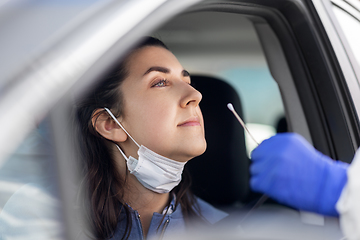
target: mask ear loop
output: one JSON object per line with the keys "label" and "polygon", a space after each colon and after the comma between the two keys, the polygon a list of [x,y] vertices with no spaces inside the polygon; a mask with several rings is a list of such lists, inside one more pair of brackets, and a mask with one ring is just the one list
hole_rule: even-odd
{"label": "mask ear loop", "polygon": [[115,145],[118,149],[126,161],[127,163],[129,160],[128,156],[127,158],[126,155],[124,153],[116,143]]}
{"label": "mask ear loop", "polygon": [[131,136],[120,123],[108,108],[104,107],[104,108],[113,119],[122,129],[130,138],[140,149],[140,146]]}

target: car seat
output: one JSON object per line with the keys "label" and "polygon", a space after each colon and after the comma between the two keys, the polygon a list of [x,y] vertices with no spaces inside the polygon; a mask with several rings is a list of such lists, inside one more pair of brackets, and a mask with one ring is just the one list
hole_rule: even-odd
{"label": "car seat", "polygon": [[200,106],[204,117],[205,135],[207,142],[207,149],[204,154],[189,161],[186,165],[187,170],[189,171],[192,179],[192,190],[194,194],[211,204],[219,208],[224,209],[232,207],[238,203],[244,202],[248,198],[249,192],[249,160],[246,153],[244,130],[236,119],[233,114],[227,107],[227,103],[232,103],[238,114],[242,117],[243,115],[240,99],[236,91],[229,84],[222,80],[213,77],[203,76],[191,76],[191,80],[194,87],[202,93],[203,97]]}
{"label": "car seat", "polygon": [[287,121],[285,116],[281,116],[283,117],[280,117],[276,125],[276,132],[279,133],[283,133],[288,132],[288,126]]}

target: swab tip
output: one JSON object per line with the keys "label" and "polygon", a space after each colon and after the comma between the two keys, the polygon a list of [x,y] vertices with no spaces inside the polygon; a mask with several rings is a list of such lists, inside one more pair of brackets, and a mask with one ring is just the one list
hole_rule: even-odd
{"label": "swab tip", "polygon": [[228,103],[227,106],[229,110],[234,111],[234,108],[232,104],[230,103]]}

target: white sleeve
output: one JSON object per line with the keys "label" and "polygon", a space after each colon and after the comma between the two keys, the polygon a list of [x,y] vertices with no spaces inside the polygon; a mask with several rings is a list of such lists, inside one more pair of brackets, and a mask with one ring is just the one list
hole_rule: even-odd
{"label": "white sleeve", "polygon": [[348,180],[336,205],[336,208],[340,216],[340,224],[344,235],[350,240],[360,239],[360,149],[358,149],[350,166],[347,173]]}

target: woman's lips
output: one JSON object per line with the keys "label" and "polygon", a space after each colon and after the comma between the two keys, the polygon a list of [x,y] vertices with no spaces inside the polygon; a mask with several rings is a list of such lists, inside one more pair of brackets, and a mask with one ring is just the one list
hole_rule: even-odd
{"label": "woman's lips", "polygon": [[178,125],[178,126],[182,127],[189,126],[199,126],[201,125],[198,117],[192,117],[183,122]]}

